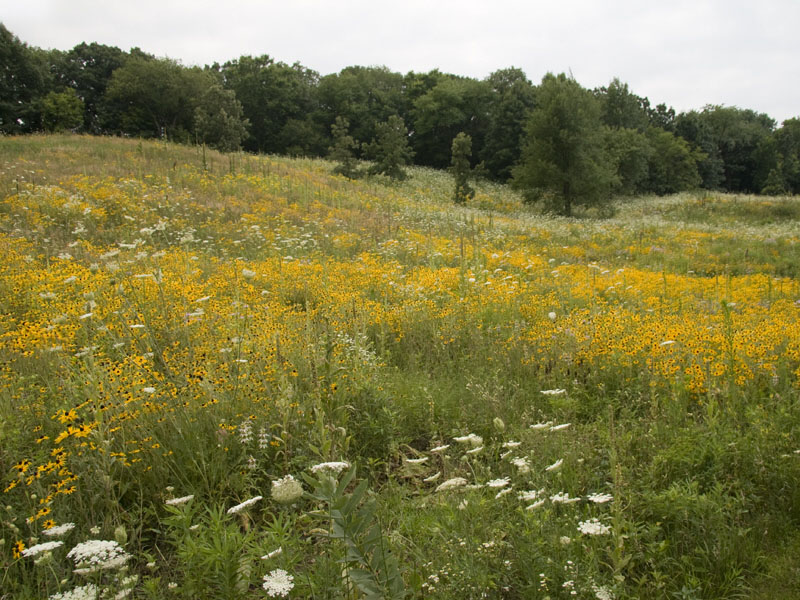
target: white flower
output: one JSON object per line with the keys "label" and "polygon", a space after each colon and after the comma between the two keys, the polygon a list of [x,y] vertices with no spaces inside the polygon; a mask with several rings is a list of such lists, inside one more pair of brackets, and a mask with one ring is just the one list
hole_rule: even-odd
{"label": "white flower", "polygon": [[554,432],[563,430],[569,427],[570,427],[571,423],[567,423],[563,424],[557,425],[550,427],[550,431]]}
{"label": "white flower", "polygon": [[488,481],[485,485],[491,488],[501,488],[506,486],[510,483],[510,479],[507,477],[504,478],[496,479]]}
{"label": "white flower", "polygon": [[301,483],[294,478],[291,473],[282,478],[272,482],[271,497],[276,501],[283,504],[291,504],[300,498],[303,494],[303,489]]}
{"label": "white flower", "polygon": [[541,498],[544,493],[544,489],[539,490],[533,490],[523,491],[519,492],[518,497],[521,501],[529,502]]}
{"label": "white flower", "polygon": [[263,560],[268,560],[273,558],[281,554],[282,552],[282,547],[278,547],[276,550],[272,551],[265,555],[260,558]]}
{"label": "white flower", "polygon": [[562,545],[568,545],[570,544],[572,540],[567,536],[561,536],[559,540]]}
{"label": "white flower", "polygon": [[437,480],[441,477],[441,470],[436,473],[422,480],[427,483],[433,482]]}
{"label": "white flower", "polygon": [[51,541],[38,544],[30,547],[22,551],[22,557],[32,557],[45,552],[48,552],[63,545],[64,541]]}
{"label": "white flower", "polygon": [[548,317],[551,321],[555,321],[557,316],[555,312],[552,311],[548,313]]}
{"label": "white flower", "polygon": [[116,541],[96,540],[90,540],[77,545],[66,555],[73,560],[77,568],[74,572],[80,574],[89,574],[97,571],[121,567],[131,558]]}
{"label": "white flower", "polygon": [[195,495],[189,495],[182,497],[169,499],[165,501],[165,504],[168,505],[174,506],[183,504],[193,499]]}
{"label": "white flower", "polygon": [[530,429],[536,430],[540,430],[545,429],[553,425],[553,421],[550,421],[546,422],[541,422],[534,424],[530,426]]}
{"label": "white flower", "polygon": [[350,467],[350,463],[343,461],[336,462],[330,462],[320,463],[312,466],[310,470],[315,474],[321,471],[329,471],[337,474],[341,472],[341,471]]}
{"label": "white flower", "polygon": [[444,445],[441,445],[431,449],[430,451],[431,453],[435,453],[442,452],[450,447],[449,443]]}
{"label": "white flower", "polygon": [[74,529],[75,525],[74,523],[65,523],[45,530],[41,533],[48,537],[57,537],[67,533],[73,529]]}
{"label": "white flower", "polygon": [[227,510],[227,514],[235,514],[254,504],[259,501],[264,497],[261,496],[255,496]]}
{"label": "white flower", "polygon": [[485,446],[477,446],[479,447],[475,447],[470,450],[466,451],[465,454],[471,454],[469,455],[477,454],[483,450]]}
{"label": "white flower", "polygon": [[518,469],[520,474],[526,474],[530,472],[530,463],[528,457],[524,457],[520,458],[515,458],[510,461]]}
{"label": "white flower", "polygon": [[514,490],[510,487],[501,490],[495,495],[495,499],[498,499],[503,496],[513,491]]}
{"label": "white flower", "polygon": [[542,499],[526,507],[525,511],[530,511],[540,507],[545,503],[545,499]]}
{"label": "white flower", "polygon": [[421,464],[428,461],[430,457],[421,457],[423,458],[411,459],[405,459],[405,462],[409,464]]}
{"label": "white flower", "polygon": [[668,346],[676,343],[675,342],[674,340],[667,340],[660,343],[659,346]]}
{"label": "white flower", "polygon": [[569,493],[560,492],[550,497],[551,502],[555,504],[569,504],[579,502],[581,498],[570,498]]}
{"label": "white flower", "polygon": [[253,278],[256,276],[256,272],[243,267],[242,272],[242,276],[245,278]]}
{"label": "white flower", "polygon": [[152,387],[146,387],[142,388],[142,391],[149,394],[152,394],[156,392],[156,388]]}
{"label": "white flower", "polygon": [[594,503],[600,504],[608,502],[612,500],[613,496],[609,494],[593,493],[587,497],[588,500]]}
{"label": "white flower", "polygon": [[540,393],[544,395],[561,395],[566,393],[566,389],[551,389],[549,390],[541,390]]}
{"label": "white flower", "polygon": [[502,444],[502,447],[510,449],[515,448],[521,445],[521,442],[515,441],[509,441]]}
{"label": "white flower", "polygon": [[595,598],[598,600],[614,600],[614,595],[612,591],[606,586],[598,586],[592,583],[592,589],[595,594]]}
{"label": "white flower", "polygon": [[449,490],[465,486],[467,484],[467,480],[465,478],[457,477],[446,480],[435,489],[436,492]]}
{"label": "white flower", "polygon": [[49,596],[49,600],[96,600],[99,594],[100,590],[96,585],[92,584],[87,585],[74,588],[66,592],[57,593]]}
{"label": "white flower", "polygon": [[262,586],[267,592],[268,596],[273,597],[286,597],[294,587],[293,576],[289,575],[284,569],[276,569],[264,576]]}
{"label": "white flower", "polygon": [[466,436],[454,437],[454,441],[461,443],[466,443],[470,445],[474,448],[477,447],[482,446],[483,442],[483,438],[473,433],[466,435]]}
{"label": "white flower", "polygon": [[611,530],[610,526],[604,525],[598,519],[594,518],[587,521],[583,521],[579,522],[578,529],[582,534],[589,535],[604,535],[609,534]]}
{"label": "white flower", "polygon": [[556,471],[557,470],[561,467],[563,463],[563,459],[559,459],[554,463],[550,465],[545,468],[545,471],[550,472]]}

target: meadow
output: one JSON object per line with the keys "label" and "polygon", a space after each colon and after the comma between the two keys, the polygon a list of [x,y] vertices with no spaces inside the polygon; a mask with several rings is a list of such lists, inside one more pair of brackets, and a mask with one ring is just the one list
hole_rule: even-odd
{"label": "meadow", "polygon": [[0,137],[0,598],[437,598],[558,598],[637,599],[800,598],[800,200],[703,193],[621,200],[602,216],[589,210],[571,219],[540,215],[505,186],[482,182],[466,207],[453,206],[450,175],[416,167],[402,184],[375,177],[355,182],[333,174],[328,161],[217,152],[160,142],[71,136]]}

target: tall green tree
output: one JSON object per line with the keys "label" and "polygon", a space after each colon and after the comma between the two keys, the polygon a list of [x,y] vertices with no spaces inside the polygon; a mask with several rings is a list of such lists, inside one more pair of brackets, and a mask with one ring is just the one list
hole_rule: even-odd
{"label": "tall green tree", "polygon": [[487,130],[483,147],[478,149],[480,157],[491,177],[503,181],[510,179],[512,167],[519,161],[521,149],[521,140],[525,123],[535,104],[535,89],[522,70],[513,67],[492,72],[486,81],[492,91],[489,103]]}
{"label": "tall green tree", "polygon": [[172,60],[166,59],[149,60],[136,57],[127,60],[124,66],[114,71],[106,92],[105,104],[114,114],[114,119],[120,132],[143,137],[162,137],[181,142],[189,141],[194,127],[195,112],[206,92],[216,82],[211,75],[198,68],[187,68]]}
{"label": "tall green tree", "polygon": [[199,104],[195,110],[194,123],[194,128],[197,140],[223,151],[235,151],[241,149],[242,141],[248,136],[247,129],[250,123],[243,115],[242,104],[237,100],[233,91],[224,89],[219,83],[213,83],[204,93]]}
{"label": "tall green tree", "polygon": [[475,195],[475,191],[469,183],[469,178],[472,173],[470,161],[472,150],[472,142],[471,137],[463,132],[461,132],[453,139],[451,147],[451,172],[454,178],[454,202],[457,204],[464,204]]}
{"label": "tall green tree", "polygon": [[[116,47],[93,43],[82,43],[63,53],[58,53],[53,56],[52,67],[56,85],[73,89],[83,105],[83,130],[96,134],[102,133],[108,128],[114,128],[112,123],[102,123],[103,110],[102,101],[114,71],[123,66],[129,55]],[[146,55],[146,59],[154,59]]]}
{"label": "tall green tree", "polygon": [[314,119],[319,107],[317,98],[319,74],[297,63],[291,65],[275,61],[267,55],[256,56],[244,56],[221,65],[215,64],[210,69],[221,78],[224,88],[234,91],[243,108],[243,114],[250,122],[250,136],[243,142],[246,150],[282,154],[322,154],[327,144],[327,131],[317,125]]}
{"label": "tall green tree", "polygon": [[336,166],[333,170],[334,174],[339,174],[351,179],[356,179],[360,174],[356,157],[356,153],[358,149],[358,145],[349,133],[349,122],[345,117],[337,116],[335,123],[331,126],[333,142],[328,155],[330,159],[337,162]]}
{"label": "tall green tree", "polygon": [[404,80],[403,76],[384,67],[372,67],[350,66],[335,74],[330,74],[320,79],[318,89],[319,107],[318,118],[327,131],[331,131],[331,127],[340,116],[348,120],[350,124],[350,134],[357,143],[369,142],[376,137],[379,124],[386,122],[392,114],[404,117],[406,113],[403,84]]}
{"label": "tall green tree", "polygon": [[366,155],[375,162],[369,169],[369,174],[382,174],[392,179],[401,180],[406,178],[407,174],[403,167],[410,163],[414,154],[409,145],[408,138],[408,131],[402,118],[398,115],[391,115],[386,122],[378,124],[375,139],[366,146]]}
{"label": "tall green tree", "polygon": [[0,23],[0,132],[7,134],[29,133],[40,128],[40,103],[42,98],[48,91],[47,74],[34,49],[30,48]]}
{"label": "tall green tree", "polygon": [[537,105],[529,117],[520,163],[514,170],[513,184],[531,201],[543,201],[562,215],[571,215],[574,206],[599,204],[608,199],[616,181],[615,166],[611,157],[606,151],[604,126],[600,122],[600,104],[591,92],[583,88],[570,76],[547,74],[537,90]]}
{"label": "tall green tree", "polygon": [[75,130],[82,126],[84,121],[84,104],[73,88],[69,88],[61,93],[51,92],[42,100],[42,124],[46,131],[59,132]]}
{"label": "tall green tree", "polygon": [[474,146],[479,148],[483,146],[489,122],[489,108],[491,93],[489,86],[485,81],[448,76],[443,78],[430,90],[416,99],[410,112],[413,123],[412,144],[418,164],[444,169],[449,165],[451,153],[451,141],[462,130],[472,138]]}
{"label": "tall green tree", "polygon": [[618,78],[614,78],[608,86],[598,89],[595,93],[599,100],[601,108],[600,112],[602,123],[614,129],[630,129],[643,132],[649,124],[650,103],[648,99],[640,97],[630,91],[627,84],[621,82]]}

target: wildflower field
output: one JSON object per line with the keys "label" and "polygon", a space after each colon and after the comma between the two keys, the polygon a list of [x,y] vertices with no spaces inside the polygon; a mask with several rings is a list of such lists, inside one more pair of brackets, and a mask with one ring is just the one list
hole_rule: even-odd
{"label": "wildflower field", "polygon": [[355,182],[335,175],[326,161],[218,153],[156,142],[68,136],[0,137],[0,598],[269,598],[800,598],[800,200],[704,194],[620,201],[613,216],[566,219],[539,215],[505,187],[482,183],[466,208],[453,206],[450,175],[418,168],[401,184],[377,177]]}

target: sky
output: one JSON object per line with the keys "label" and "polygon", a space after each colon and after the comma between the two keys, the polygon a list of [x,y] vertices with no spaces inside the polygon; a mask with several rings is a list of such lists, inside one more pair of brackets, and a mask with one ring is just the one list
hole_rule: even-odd
{"label": "sky", "polygon": [[352,65],[383,66],[398,72],[438,70],[483,79],[496,69],[520,67],[535,84],[547,73],[568,72],[587,89],[606,85],[616,76],[638,95],[648,97],[653,105],[663,102],[681,112],[713,104],[746,108],[766,113],[779,123],[800,113],[800,0],[491,0],[408,0],[387,2],[380,0],[230,0],[226,2],[201,0],[0,0],[0,22],[28,45],[66,50],[81,42],[98,42],[128,50],[133,47],[192,66],[221,62],[245,55],[266,55],[287,63],[299,62],[325,76]]}

